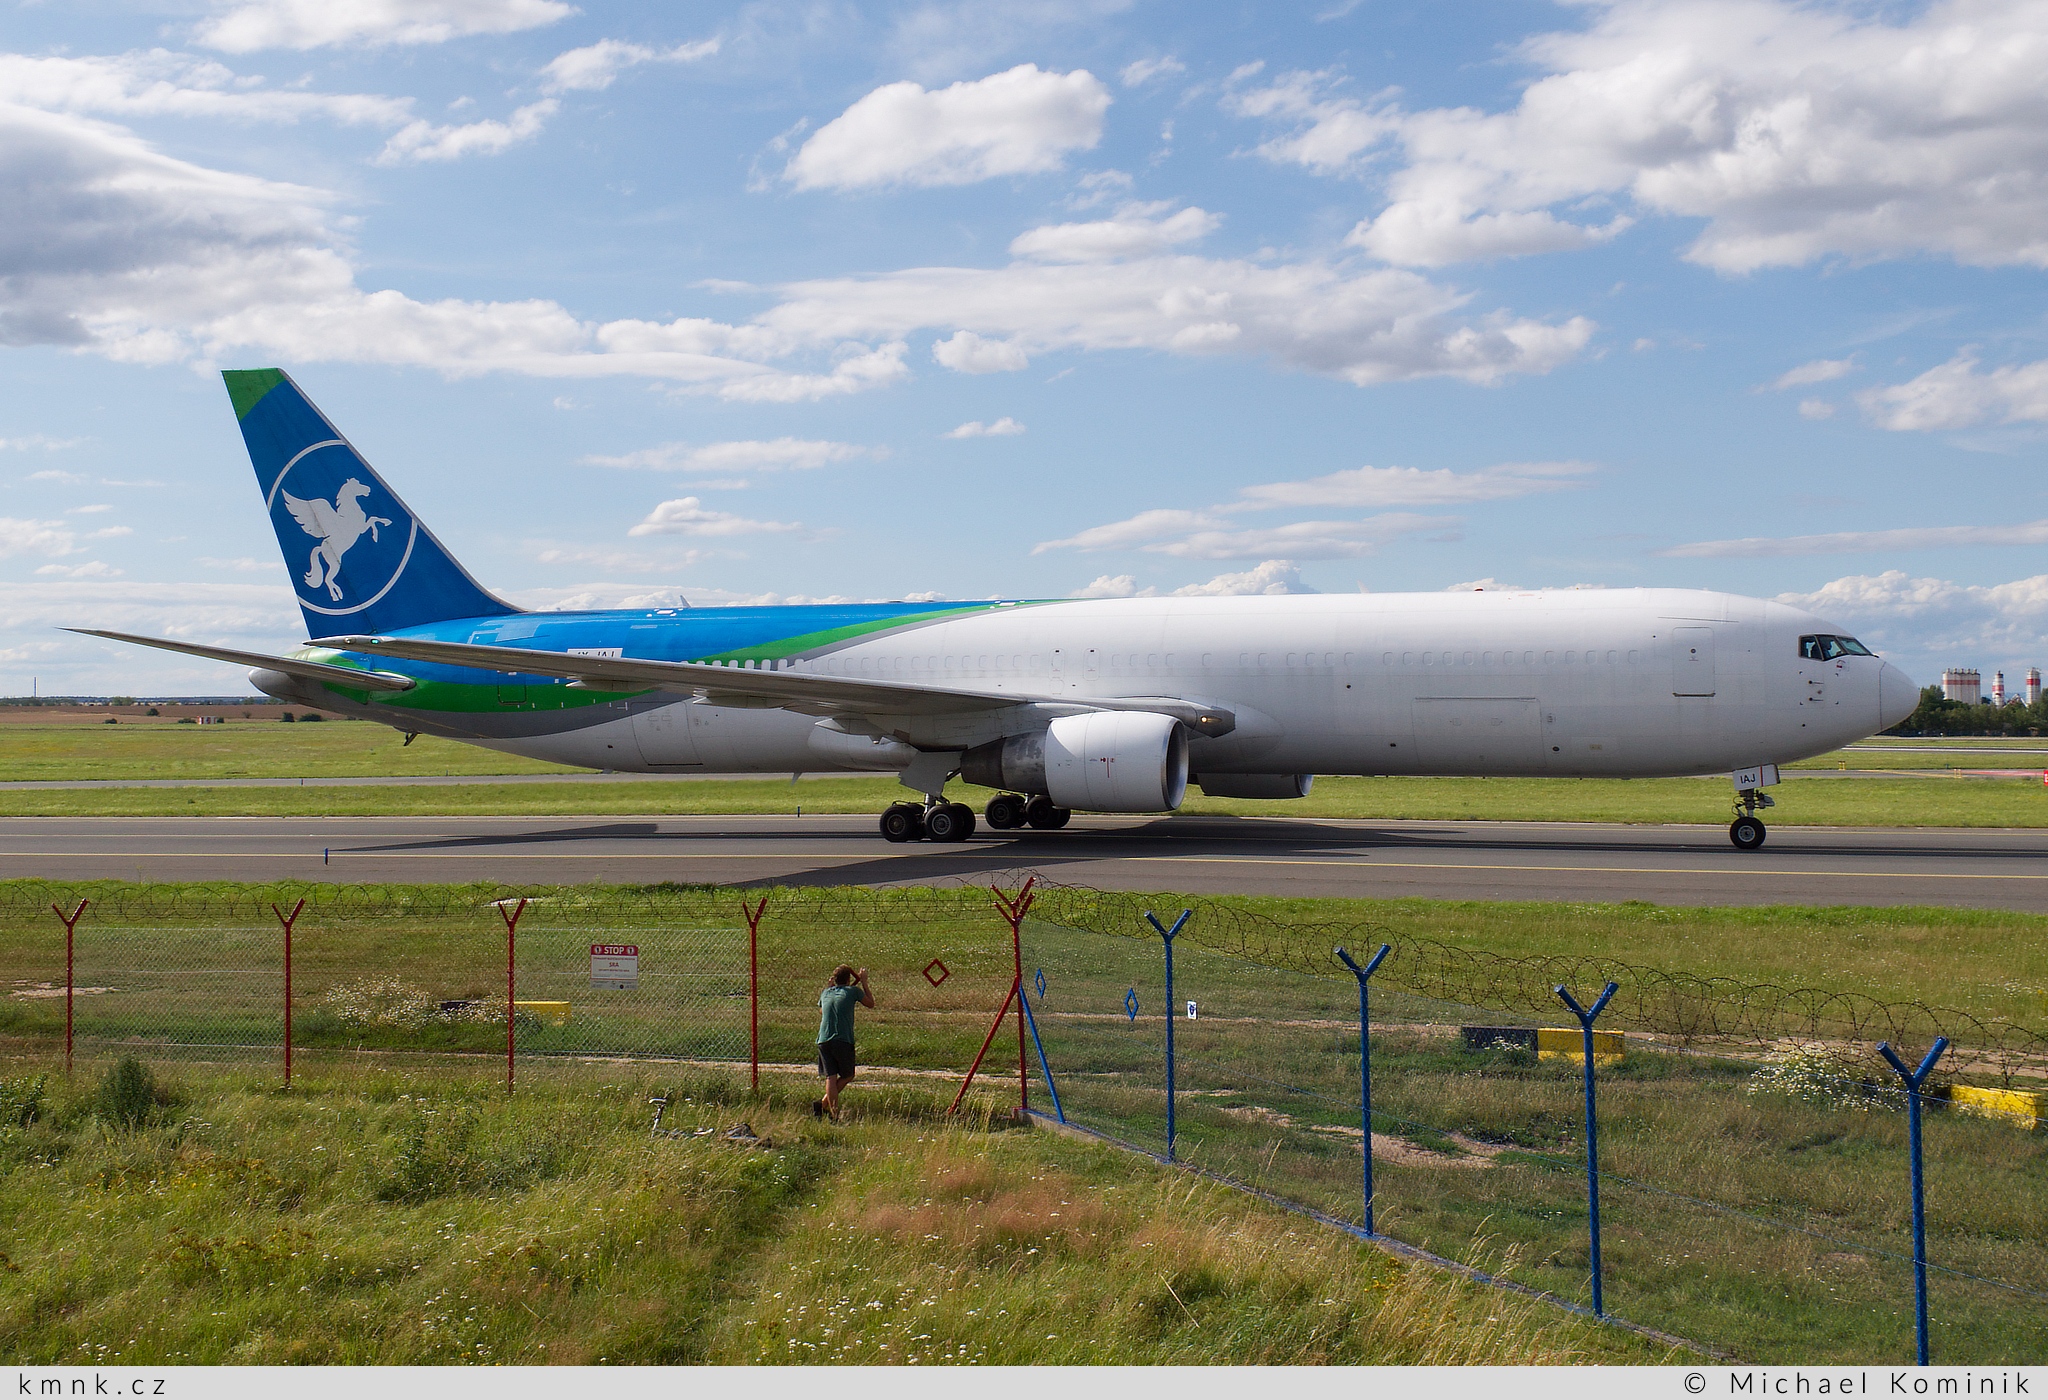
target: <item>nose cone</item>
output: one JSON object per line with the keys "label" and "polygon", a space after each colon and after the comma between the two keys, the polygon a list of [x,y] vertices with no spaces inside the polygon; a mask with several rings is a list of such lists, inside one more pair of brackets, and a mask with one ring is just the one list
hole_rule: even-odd
{"label": "nose cone", "polygon": [[1903,721],[1916,710],[1919,700],[1919,687],[1899,668],[1887,662],[1882,665],[1880,676],[1880,712],[1881,728],[1887,729]]}

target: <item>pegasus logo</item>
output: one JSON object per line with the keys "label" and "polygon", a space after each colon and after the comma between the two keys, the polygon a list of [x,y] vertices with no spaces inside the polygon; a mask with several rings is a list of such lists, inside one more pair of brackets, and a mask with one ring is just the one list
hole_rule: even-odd
{"label": "pegasus logo", "polygon": [[284,504],[306,533],[320,542],[311,552],[304,582],[309,587],[325,586],[332,601],[340,602],[344,596],[338,579],[342,558],[367,530],[374,544],[379,541],[378,527],[392,525],[391,519],[367,515],[360,502],[372,489],[352,476],[341,485],[334,502],[301,499],[283,492]]}

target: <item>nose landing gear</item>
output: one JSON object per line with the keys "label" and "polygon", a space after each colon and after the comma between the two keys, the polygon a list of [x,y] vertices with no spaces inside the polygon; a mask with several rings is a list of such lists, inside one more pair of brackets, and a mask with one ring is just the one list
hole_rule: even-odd
{"label": "nose landing gear", "polygon": [[1730,840],[1738,850],[1751,851],[1762,849],[1768,831],[1756,812],[1774,806],[1774,801],[1769,795],[1751,787],[1739,791],[1737,799],[1737,815],[1729,829]]}

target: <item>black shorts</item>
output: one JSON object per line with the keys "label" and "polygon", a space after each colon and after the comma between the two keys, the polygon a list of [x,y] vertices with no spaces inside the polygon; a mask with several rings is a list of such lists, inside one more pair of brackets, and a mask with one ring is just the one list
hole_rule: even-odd
{"label": "black shorts", "polygon": [[824,1077],[850,1079],[856,1076],[855,1047],[853,1042],[830,1041],[817,1043],[819,1074]]}

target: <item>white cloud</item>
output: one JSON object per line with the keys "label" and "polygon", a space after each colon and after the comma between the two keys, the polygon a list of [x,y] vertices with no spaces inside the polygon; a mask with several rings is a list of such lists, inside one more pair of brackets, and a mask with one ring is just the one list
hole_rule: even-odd
{"label": "white cloud", "polygon": [[1100,575],[1089,584],[1066,595],[1073,599],[1125,598],[1156,595],[1156,590],[1148,589],[1141,592],[1133,575]]}
{"label": "white cloud", "polygon": [[2039,664],[2048,654],[2048,575],[2038,575],[2001,584],[1973,585],[1893,571],[1834,579],[1811,592],[1780,594],[1778,601],[1805,608],[1837,624],[1850,626],[1867,645],[1906,663],[1921,683],[1932,683],[1942,665],[1978,665],[1987,672],[1996,665]]}
{"label": "white cloud", "polygon": [[1832,403],[1821,399],[1809,398],[1800,401],[1797,407],[1800,416],[1811,421],[1818,421],[1830,418],[1836,413],[1836,406]]}
{"label": "white cloud", "polygon": [[1788,537],[1759,537],[1691,543],[1659,551],[1665,557],[1728,558],[1792,557],[1835,553],[1966,547],[2011,546],[2036,546],[2048,543],[2048,519],[2011,525],[1909,527],[1878,531],[1842,532]]}
{"label": "white cloud", "polygon": [[52,564],[42,566],[33,571],[37,576],[76,579],[111,578],[123,576],[124,571],[96,559],[76,566]]}
{"label": "white cloud", "polygon": [[448,161],[479,154],[494,155],[538,135],[561,105],[555,98],[545,98],[515,109],[508,121],[488,120],[442,127],[417,119],[393,134],[375,160],[378,165],[390,165],[410,161]]}
{"label": "white cloud", "polygon": [[690,567],[715,556],[720,552],[690,549],[656,555],[638,551],[609,548],[542,546],[533,553],[537,561],[550,566],[591,566],[619,572],[669,572]]}
{"label": "white cloud", "polygon": [[25,554],[59,556],[75,552],[76,534],[61,522],[47,521],[0,516],[0,559]]}
{"label": "white cloud", "polygon": [[715,37],[666,49],[608,39],[559,54],[542,69],[542,84],[544,91],[555,93],[567,91],[600,91],[609,87],[624,70],[651,62],[691,62],[714,55],[720,50],[721,41]]}
{"label": "white cloud", "polygon": [[1234,523],[1215,513],[1168,508],[1145,511],[1127,520],[1090,528],[1065,539],[1042,542],[1034,547],[1033,554],[1059,549],[1094,551],[1132,548],[1181,558],[1228,559],[1269,557],[1283,553],[1295,558],[1351,557],[1366,554],[1395,539],[1416,534],[1444,534],[1462,523],[1455,518],[1391,512],[1355,520],[1302,521],[1273,527],[1229,528]]}
{"label": "white cloud", "polygon": [[1595,470],[1590,464],[1578,462],[1506,463],[1462,474],[1451,470],[1364,466],[1302,481],[1271,483],[1243,488],[1237,508],[1274,508],[1292,506],[1382,507],[1453,504],[1512,498],[1583,486],[1583,477]]}
{"label": "white cloud", "polygon": [[[0,438],[0,450],[26,451],[31,450],[57,451],[75,447],[84,442],[83,438],[57,439],[38,434],[15,438]],[[51,480],[71,482],[83,482],[85,478],[74,473],[58,470],[43,470],[30,474],[28,480]]]}
{"label": "white cloud", "polygon": [[347,124],[397,126],[412,118],[412,99],[370,95],[266,90],[258,79],[244,79],[218,62],[156,48],[110,56],[65,57],[0,54],[0,100],[52,111],[131,117],[172,116],[294,122],[304,117],[321,117]]}
{"label": "white cloud", "polygon": [[200,556],[196,561],[201,566],[217,570],[245,573],[275,573],[285,568],[277,557],[240,556],[226,559]]}
{"label": "white cloud", "polygon": [[1016,371],[1029,367],[1029,355],[1013,342],[986,338],[965,329],[933,344],[933,358],[943,366],[957,372],[975,374]]}
{"label": "white cloud", "polygon": [[978,420],[966,422],[944,434],[945,438],[957,440],[985,437],[1002,437],[1023,435],[1028,429],[1012,417],[1005,416],[986,424]]}
{"label": "white cloud", "polygon": [[634,537],[664,534],[673,534],[698,537],[718,537],[798,531],[804,527],[796,523],[752,520],[730,513],[705,509],[698,497],[690,496],[661,502],[645,519],[631,528],[627,533]]}
{"label": "white cloud", "polygon": [[[1170,597],[1278,595],[1312,593],[1316,591],[1302,582],[1297,565],[1292,560],[1268,559],[1249,571],[1220,574],[1205,582],[1188,585],[1172,590]],[[1066,596],[1077,599],[1151,597],[1161,596],[1157,587],[1140,588],[1133,574],[1099,576],[1088,585]]]}
{"label": "white cloud", "polygon": [[963,185],[1001,176],[1042,173],[1060,169],[1067,154],[1096,146],[1111,98],[1101,83],[1084,69],[1061,75],[1026,63],[1003,73],[931,92],[908,80],[875,89],[808,138],[786,167],[785,177],[801,189],[855,189],[899,185],[932,186]]}
{"label": "white cloud", "polygon": [[549,25],[578,12],[575,6],[554,0],[257,0],[235,6],[200,24],[196,37],[206,46],[236,53],[267,49],[307,49],[339,45],[379,46],[433,44],[476,34],[505,34]]}
{"label": "white cloud", "polygon": [[1686,257],[1729,274],[1838,256],[1863,259],[1933,253],[1972,265],[2048,265],[2048,104],[2040,73],[2048,48],[2048,17],[2036,0],[1947,0],[1911,9],[1795,4],[1780,0],[1615,0],[1594,10],[1585,30],[1542,35],[1522,47],[1539,72],[1512,109],[1492,114],[1468,107],[1405,111],[1391,93],[1365,101],[1338,95],[1329,74],[1294,74],[1226,99],[1231,109],[1287,128],[1259,148],[1268,157],[1327,173],[1362,173],[1384,161],[1386,206],[1354,230],[1354,242],[1380,258],[1418,266],[1587,246],[1626,228],[1629,215],[1610,206],[1704,222]]}
{"label": "white cloud", "polygon": [[591,455],[580,459],[583,464],[623,468],[674,470],[685,472],[814,469],[845,460],[886,457],[886,450],[841,442],[783,437],[778,439],[729,441],[696,446],[678,441],[615,456]]}
{"label": "white cloud", "polygon": [[1855,356],[1839,360],[1815,360],[1788,370],[1771,384],[1771,388],[1778,390],[1837,380],[1851,373],[1857,368]]}
{"label": "white cloud", "polygon": [[1270,559],[1245,572],[1221,574],[1204,583],[1189,585],[1173,591],[1173,596],[1223,596],[1284,595],[1316,592],[1302,582],[1297,564],[1289,559]]}
{"label": "white cloud", "polygon": [[1154,255],[1205,237],[1222,223],[1222,217],[1192,206],[1166,217],[1160,217],[1168,204],[1127,204],[1114,219],[1036,227],[1020,235],[1009,244],[1011,255],[1047,262],[1102,262]]}
{"label": "white cloud", "polygon": [[98,503],[68,508],[65,514],[95,514],[109,512],[114,508],[108,503]]}
{"label": "white cloud", "polygon": [[[85,117],[0,105],[0,344],[86,348],[124,362],[155,364],[262,355],[297,363],[333,362],[423,366],[451,376],[503,372],[564,377],[636,375],[742,402],[784,403],[881,388],[908,378],[908,336],[927,331],[953,340],[944,354],[975,368],[1066,349],[1250,355],[1362,385],[1443,374],[1485,384],[1515,373],[1543,372],[1579,353],[1593,329],[1582,317],[1558,325],[1495,313],[1465,316],[1466,295],[1406,271],[1345,272],[1328,264],[1149,256],[1114,262],[1049,265],[1022,261],[993,269],[932,267],[783,285],[775,304],[742,324],[707,319],[583,321],[555,301],[417,301],[394,289],[364,290],[320,190],[220,171],[165,156],[127,131]],[[450,128],[420,139],[412,155],[454,154]]]}
{"label": "white cloud", "polygon": [[1140,86],[1158,77],[1180,74],[1187,71],[1185,65],[1169,55],[1155,59],[1136,60],[1119,71],[1120,82],[1126,87]]}
{"label": "white cloud", "polygon": [[1858,404],[1876,425],[1894,431],[1930,431],[1962,428],[1987,423],[2009,424],[2024,422],[2048,423],[2048,360],[1999,367],[1980,374],[1974,353],[1967,351],[1905,383],[1866,390],[1856,396]]}
{"label": "white cloud", "polygon": [[1455,517],[1430,517],[1411,513],[1391,512],[1355,520],[1301,521],[1279,526],[1231,530],[1198,530],[1181,539],[1143,546],[1148,551],[1186,558],[1207,559],[1245,559],[1282,553],[1305,559],[1355,557],[1371,553],[1380,546],[1400,538],[1416,535],[1446,536],[1462,523]]}

